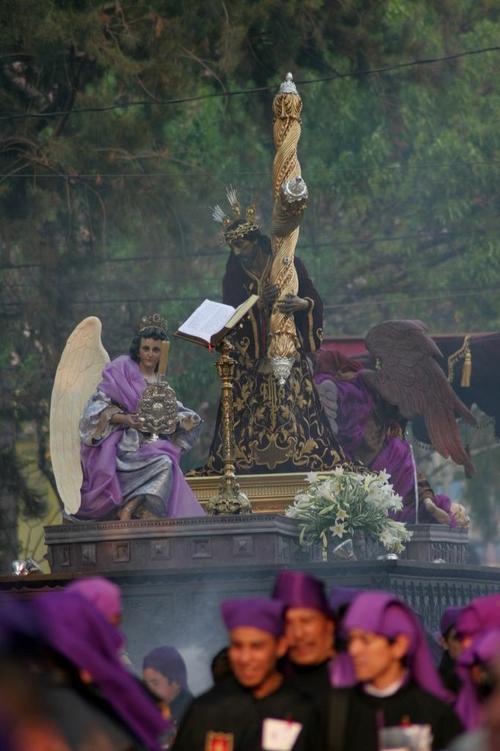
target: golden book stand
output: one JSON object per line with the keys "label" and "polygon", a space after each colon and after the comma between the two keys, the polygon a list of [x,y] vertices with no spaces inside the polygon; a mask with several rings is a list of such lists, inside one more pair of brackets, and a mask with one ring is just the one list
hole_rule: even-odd
{"label": "golden book stand", "polygon": [[234,445],[233,426],[234,419],[233,398],[233,386],[235,370],[235,362],[231,355],[232,346],[229,337],[225,337],[221,344],[221,354],[216,363],[217,372],[221,381],[221,419],[224,467],[222,477],[219,481],[219,487],[217,495],[209,499],[206,505],[207,512],[212,515],[229,514],[238,514],[251,513],[252,509],[249,499],[240,489],[240,485],[236,480],[233,449]]}

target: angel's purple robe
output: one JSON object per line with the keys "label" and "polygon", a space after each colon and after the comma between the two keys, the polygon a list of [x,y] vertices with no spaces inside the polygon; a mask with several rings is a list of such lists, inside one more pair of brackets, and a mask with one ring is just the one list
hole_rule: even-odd
{"label": "angel's purple robe", "polygon": [[[330,373],[323,372],[315,375],[315,381],[318,385],[329,379],[335,382],[337,390],[337,437],[347,455],[351,460],[360,459],[365,460],[364,452],[378,444],[378,449],[373,457],[366,462],[370,469],[377,472],[384,470],[390,475],[390,481],[395,491],[403,500],[403,509],[392,514],[394,519],[408,523],[416,523],[417,513],[415,499],[415,484],[418,488],[419,497],[430,496],[436,505],[450,515],[450,524],[456,527],[456,522],[451,512],[451,501],[447,495],[436,495],[422,476],[416,473],[410,445],[406,439],[388,433],[388,422],[384,418],[382,410],[359,372],[352,378],[347,380]],[[428,512],[424,505],[419,504],[418,523],[436,523],[436,519]]]}
{"label": "angel's purple robe", "polygon": [[199,429],[187,431],[181,428],[183,418],[196,414],[178,402],[178,414],[179,426],[169,440],[163,439],[152,441],[135,429],[112,424],[111,417],[118,409],[126,413],[135,413],[147,383],[136,362],[127,356],[120,356],[106,365],[103,371],[102,380],[86,406],[80,422],[81,458],[84,479],[81,490],[81,506],[77,516],[83,519],[103,519],[133,497],[145,496],[147,507],[161,517],[189,517],[205,515],[203,510],[185,479],[179,464],[181,451],[190,448],[199,433]]}

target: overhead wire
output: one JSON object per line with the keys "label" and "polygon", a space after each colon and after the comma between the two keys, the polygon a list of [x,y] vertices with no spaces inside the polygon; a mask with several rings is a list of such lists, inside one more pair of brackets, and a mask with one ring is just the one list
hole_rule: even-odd
{"label": "overhead wire", "polygon": [[[404,291],[396,290],[386,293],[385,297],[381,298],[335,304],[325,304],[324,309],[329,310],[340,308],[362,307],[372,305],[401,303],[401,296],[411,302],[416,301],[431,301],[451,298],[463,295],[468,296],[490,292],[498,292],[500,289],[500,285],[455,288],[439,291],[439,294],[416,296]],[[97,305],[112,304],[150,303],[189,302],[199,301],[205,295],[201,294],[194,296],[170,296],[166,294],[160,297],[155,296],[124,298],[68,300],[68,305],[86,305],[93,304]],[[0,305],[11,305],[26,306],[25,302],[21,300],[13,301],[0,301]],[[42,301],[34,300],[34,306],[42,305]],[[399,299],[392,299],[387,295],[391,295]]]}
{"label": "overhead wire", "polygon": [[[425,241],[442,240],[444,245],[450,238],[473,238],[493,236],[499,236],[500,226],[484,229],[477,228],[473,232],[447,231],[436,232],[426,231],[398,235],[380,236],[362,238],[332,239],[327,241],[299,243],[299,252],[303,250],[313,250],[317,248],[331,247],[333,250],[337,247],[349,247],[354,246],[417,240]],[[167,254],[132,256],[91,258],[81,257],[82,263],[91,260],[93,264],[136,263],[141,262],[169,262],[178,258],[190,258],[201,259],[205,257],[222,257],[228,255],[228,250],[222,247],[218,249],[213,249],[205,251],[183,252],[179,254]],[[6,262],[0,264],[0,271],[4,271],[33,268],[58,267],[58,263],[51,260],[45,263],[37,262],[12,263]]]}
{"label": "overhead wire", "polygon": [[[144,99],[121,102],[103,106],[84,107],[45,112],[38,112],[12,113],[0,116],[0,121],[9,121],[21,119],[34,119],[54,117],[70,116],[78,114],[107,112],[120,109],[127,109],[140,106],[169,106],[183,104],[217,98],[227,98],[237,96],[258,94],[267,91],[276,91],[276,84],[243,89],[220,91],[182,97],[176,97],[165,100],[155,99]],[[363,69],[344,73],[337,73],[311,79],[303,79],[295,81],[298,85],[302,86],[350,78],[375,75],[422,65],[428,65],[456,60],[465,57],[500,51],[500,44],[491,46],[472,49],[437,57],[425,58],[372,68]]]}
{"label": "overhead wire", "polygon": [[[215,177],[214,171],[201,167],[193,166],[191,170],[179,165],[177,170],[149,172],[145,171],[135,172],[105,172],[73,173],[52,171],[43,173],[38,172],[22,173],[0,173],[0,179],[62,179],[72,181],[79,179],[90,179],[95,180],[121,178],[141,178],[168,177],[178,176],[180,172],[184,176],[205,174],[209,177]],[[406,167],[412,170],[434,170],[438,167],[477,166],[488,166],[500,164],[500,160],[470,160],[454,159],[454,160],[441,163],[434,162],[411,164],[393,161],[372,165],[334,165],[329,168],[332,173],[381,171],[385,169],[402,169]],[[268,178],[268,171],[262,170],[239,170],[224,178],[229,182],[234,182],[234,177],[251,176],[260,176]],[[309,186],[322,186],[327,185],[331,178],[328,177],[320,181],[308,181]],[[143,160],[144,156],[140,154],[132,154],[130,159]],[[155,155],[149,158],[161,159],[161,155]],[[246,191],[252,188],[245,188]]]}

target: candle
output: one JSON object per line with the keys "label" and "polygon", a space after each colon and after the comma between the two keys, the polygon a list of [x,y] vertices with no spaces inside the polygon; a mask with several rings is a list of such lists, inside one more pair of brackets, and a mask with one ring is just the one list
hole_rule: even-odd
{"label": "candle", "polygon": [[161,349],[158,370],[158,376],[165,376],[166,374],[168,362],[168,356],[169,352],[170,342],[166,341],[161,341],[160,346]]}

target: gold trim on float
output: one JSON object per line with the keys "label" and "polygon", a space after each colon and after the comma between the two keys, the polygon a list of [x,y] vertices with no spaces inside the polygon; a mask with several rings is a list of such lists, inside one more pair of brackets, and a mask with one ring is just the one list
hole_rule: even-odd
{"label": "gold trim on float", "polygon": [[[304,490],[308,484],[306,473],[277,473],[246,475],[237,475],[237,480],[241,489],[251,501],[253,513],[283,513],[293,500],[297,493]],[[187,482],[197,497],[202,506],[216,493],[220,482],[220,474],[202,477],[186,477]],[[329,474],[327,471],[320,474]]]}

